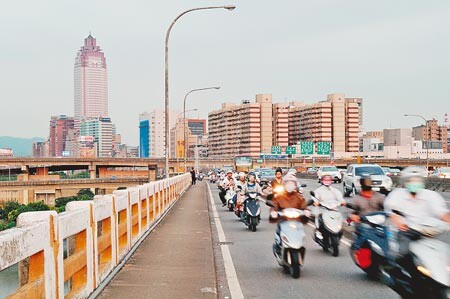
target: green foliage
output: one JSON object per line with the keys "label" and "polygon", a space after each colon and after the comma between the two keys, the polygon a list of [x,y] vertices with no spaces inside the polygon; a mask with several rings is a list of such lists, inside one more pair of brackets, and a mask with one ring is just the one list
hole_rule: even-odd
{"label": "green foliage", "polygon": [[81,189],[77,194],[78,197],[82,197],[87,199],[81,199],[84,200],[92,200],[94,198],[95,194],[89,189]]}
{"label": "green foliage", "polygon": [[50,210],[50,207],[42,201],[38,202],[33,202],[26,205],[15,202],[10,202],[6,203],[4,207],[0,211],[0,231],[3,230],[8,229],[15,226],[17,218],[20,214],[24,212],[37,211],[43,211]]}
{"label": "green foliage", "polygon": [[57,208],[61,207],[65,207],[66,204],[71,201],[75,201],[79,199],[78,198],[77,196],[72,196],[68,197],[61,197],[56,199],[55,202],[55,207]]}
{"label": "green foliage", "polygon": [[[16,225],[16,220],[19,215],[24,212],[35,211],[43,211],[50,210],[50,207],[42,201],[38,202],[32,202],[27,205],[21,204],[17,202],[7,202],[3,208],[0,208],[0,231],[3,230],[8,229]],[[95,196],[93,192],[89,189],[81,189],[76,196],[62,197],[55,199],[55,210],[59,213],[64,212],[67,203],[73,201],[92,200]]]}

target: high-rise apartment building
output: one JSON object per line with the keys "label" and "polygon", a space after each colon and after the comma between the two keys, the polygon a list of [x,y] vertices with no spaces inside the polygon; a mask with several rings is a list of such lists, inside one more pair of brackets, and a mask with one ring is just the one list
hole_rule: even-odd
{"label": "high-rise apartment building", "polygon": [[289,144],[295,144],[302,141],[310,141],[317,142],[319,141],[332,142],[332,147],[334,152],[359,152],[359,145],[360,131],[362,127],[362,98],[345,98],[345,94],[331,94],[327,96],[327,100],[308,105],[301,102],[292,102],[289,109]]}
{"label": "high-rise apartment building", "polygon": [[429,143],[431,149],[431,144],[435,144],[439,143],[444,153],[447,153],[448,149],[447,143],[448,133],[446,126],[439,126],[437,119],[427,120],[427,126],[423,125],[415,127],[412,130],[413,139],[418,140],[425,141],[425,147]]}
{"label": "high-rise apartment building", "polygon": [[187,122],[187,127],[191,132],[194,135],[198,136],[202,136],[206,135],[206,120],[204,119],[188,119]]}
{"label": "high-rise apartment building", "polygon": [[261,153],[270,153],[272,145],[287,146],[288,142],[286,128],[288,119],[286,117],[286,110],[277,104],[272,104],[272,94],[257,94],[254,103],[244,99],[241,104],[227,103],[222,104],[222,108],[209,113],[208,118],[208,155],[212,157],[232,157],[238,155],[249,155],[257,158]]}
{"label": "high-rise apartment building", "polygon": [[49,155],[52,157],[60,157],[68,155],[67,151],[68,151],[67,143],[68,137],[69,132],[74,128],[74,117],[68,117],[65,115],[61,115],[59,116],[52,116],[50,121],[49,138]]}
{"label": "high-rise apartment building", "polygon": [[112,157],[113,141],[113,137],[115,134],[115,128],[110,118],[89,118],[81,121],[80,126],[80,137],[85,136],[93,136],[96,146],[97,157]]}
{"label": "high-rise apartment building", "polygon": [[107,69],[106,60],[104,54],[96,43],[96,39],[90,35],[84,41],[84,46],[78,51],[74,66],[74,97],[75,119],[77,128],[81,119],[94,118],[104,118],[108,117],[108,96]]}
{"label": "high-rise apartment building", "polygon": [[[152,110],[154,111],[141,113],[139,117],[140,144],[139,147],[140,157],[145,157],[158,158],[165,157],[165,115],[164,110]],[[180,114],[176,111],[169,111],[169,125],[171,129],[177,121],[177,117],[180,117]]]}
{"label": "high-rise apartment building", "polygon": [[49,156],[49,142],[47,141],[42,141],[44,142],[37,141],[39,142],[33,142],[33,157],[38,158],[44,158]]}

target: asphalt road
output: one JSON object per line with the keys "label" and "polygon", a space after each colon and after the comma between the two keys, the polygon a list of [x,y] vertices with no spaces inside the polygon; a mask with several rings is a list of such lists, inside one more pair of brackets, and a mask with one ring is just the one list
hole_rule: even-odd
{"label": "asphalt road", "polygon": [[[339,257],[333,257],[329,254],[324,253],[320,247],[312,240],[312,233],[313,229],[309,226],[306,227],[306,251],[305,262],[300,279],[294,279],[290,276],[283,273],[282,269],[277,263],[272,253],[272,248],[275,225],[268,223],[268,207],[262,204],[262,220],[256,233],[249,231],[243,223],[239,222],[235,215],[222,207],[218,195],[218,191],[215,184],[210,184],[215,202],[227,241],[231,242],[230,247],[231,255],[244,298],[370,298],[399,298],[396,294],[387,287],[378,282],[369,280],[363,272],[354,265],[349,255],[349,249],[347,245],[341,244]],[[316,182],[306,180],[302,182],[308,184],[305,194],[319,186]]]}

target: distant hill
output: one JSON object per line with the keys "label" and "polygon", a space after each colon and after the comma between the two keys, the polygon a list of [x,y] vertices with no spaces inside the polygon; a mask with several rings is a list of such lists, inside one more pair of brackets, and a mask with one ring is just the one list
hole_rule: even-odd
{"label": "distant hill", "polygon": [[14,155],[16,157],[21,157],[32,156],[32,148],[33,142],[44,141],[45,141],[45,139],[37,137],[29,138],[20,138],[5,136],[0,136],[0,148],[9,148],[13,149]]}

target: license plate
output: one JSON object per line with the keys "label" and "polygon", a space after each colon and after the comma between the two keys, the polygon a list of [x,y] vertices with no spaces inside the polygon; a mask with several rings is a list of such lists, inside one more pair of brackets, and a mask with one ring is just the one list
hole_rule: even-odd
{"label": "license plate", "polygon": [[380,188],[378,187],[373,187],[372,190],[375,191],[380,191]]}

